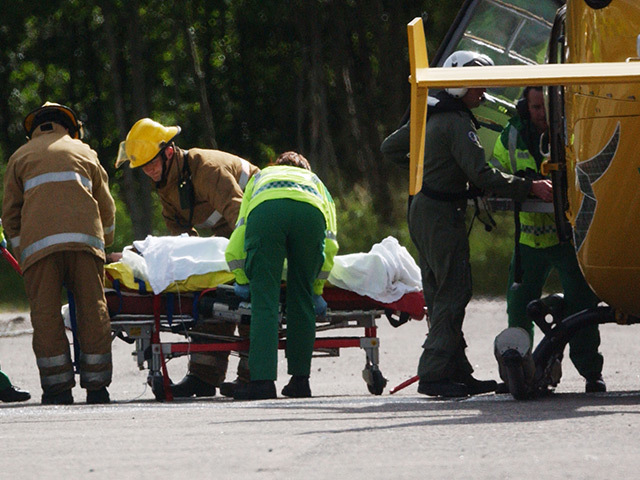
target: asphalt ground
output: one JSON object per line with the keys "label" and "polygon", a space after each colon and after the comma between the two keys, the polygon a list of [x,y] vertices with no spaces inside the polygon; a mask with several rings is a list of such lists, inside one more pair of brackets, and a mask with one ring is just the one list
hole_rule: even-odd
{"label": "asphalt ground", "polygon": [[[232,479],[333,478],[364,479],[442,478],[479,479],[567,479],[640,478],[640,446],[637,440],[640,423],[640,383],[636,342],[637,326],[602,325],[601,330],[608,394],[584,394],[584,383],[570,363],[565,361],[563,379],[552,397],[519,403],[507,395],[487,394],[460,400],[429,399],[417,393],[415,384],[391,396],[389,389],[414,375],[426,329],[425,322],[411,322],[394,330],[384,318],[379,320],[381,371],[390,383],[381,396],[370,395],[361,376],[366,357],[361,349],[342,349],[340,357],[314,358],[311,382],[313,398],[300,400],[283,398],[252,402],[238,402],[222,397],[158,403],[145,383],[146,371],[139,371],[132,355],[133,347],[116,338],[113,343],[114,379],[109,389],[114,403],[101,406],[84,405],[84,391],[77,386],[73,391],[76,403],[71,406],[41,406],[38,374],[32,349],[28,313],[11,312],[0,315],[0,364],[15,384],[32,391],[32,400],[22,404],[0,404],[0,449],[3,458],[0,479],[127,479],[190,478]],[[500,301],[473,301],[468,309],[465,325],[469,356],[479,378],[497,378],[497,364],[493,356],[492,340],[506,324],[505,303]],[[175,381],[186,372],[186,358],[171,359],[168,370]],[[287,383],[286,361],[280,354],[278,390]],[[232,378],[237,359],[233,356],[228,377]]]}

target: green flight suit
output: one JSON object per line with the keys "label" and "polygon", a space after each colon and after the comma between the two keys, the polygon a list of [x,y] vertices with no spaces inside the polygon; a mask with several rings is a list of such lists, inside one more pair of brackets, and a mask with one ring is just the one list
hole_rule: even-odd
{"label": "green flight suit", "polygon": [[[458,380],[474,372],[465,354],[466,344],[462,330],[466,306],[472,295],[471,271],[469,261],[469,247],[465,222],[466,192],[470,183],[494,193],[523,200],[531,189],[531,180],[516,177],[502,173],[488,165],[476,132],[476,119],[461,101],[441,92],[439,100],[452,108],[439,110],[438,105],[429,108],[431,112],[426,127],[423,185],[423,190],[413,197],[409,214],[409,228],[412,240],[418,249],[425,301],[429,312],[429,331],[418,367],[418,374],[422,381]],[[383,146],[389,152],[396,152],[408,150],[408,123],[388,137]]]}
{"label": "green flight suit", "polygon": [[[534,334],[534,322],[526,316],[527,305],[541,296],[544,285],[550,273],[554,268],[558,272],[564,294],[565,306],[565,317],[585,309],[597,306],[599,300],[586,282],[578,264],[574,248],[570,243],[560,244],[556,232],[554,215],[550,214],[529,212],[520,212],[521,231],[520,238],[520,264],[523,274],[519,288],[512,288],[515,275],[515,251],[510,266],[507,294],[508,327],[521,327],[530,334],[532,345]],[[527,170],[539,173],[542,157],[538,149],[540,135],[530,121],[516,116],[511,119],[496,142],[493,152],[494,159],[498,161],[504,171],[510,173]],[[603,357],[598,351],[600,340],[598,325],[592,325],[584,328],[577,332],[570,341],[570,357],[578,372],[587,379],[599,377],[602,371]]]}

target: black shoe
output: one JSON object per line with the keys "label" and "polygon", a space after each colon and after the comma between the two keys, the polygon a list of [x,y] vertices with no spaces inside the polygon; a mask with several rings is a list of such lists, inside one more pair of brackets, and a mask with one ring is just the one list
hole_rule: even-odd
{"label": "black shoe", "polygon": [[455,397],[465,397],[469,395],[469,390],[467,386],[461,383],[454,382],[448,379],[428,382],[420,380],[418,387],[418,393],[430,396]]}
{"label": "black shoe", "polygon": [[508,386],[505,382],[501,382],[497,384],[495,391],[496,394],[506,394],[510,393],[509,387]]}
{"label": "black shoe", "polygon": [[173,397],[180,398],[186,398],[194,396],[199,397],[208,397],[215,396],[216,392],[216,387],[206,382],[191,374],[187,374],[179,383],[170,385]]}
{"label": "black shoe", "polygon": [[101,389],[97,390],[87,390],[86,403],[89,404],[106,404],[110,403],[110,397],[108,391],[106,387],[102,387]]}
{"label": "black shoe", "polygon": [[21,389],[13,385],[12,385],[0,391],[0,401],[6,403],[17,402],[21,402],[29,400],[31,396],[29,392]]}
{"label": "black shoe", "polygon": [[236,389],[239,385],[247,384],[248,382],[244,381],[237,377],[233,382],[224,382],[220,384],[219,389],[220,394],[226,397],[233,397]]}
{"label": "black shoe", "polygon": [[74,400],[72,394],[71,389],[55,394],[51,394],[43,393],[41,400],[42,405],[68,405],[73,404]]}
{"label": "black shoe", "polygon": [[467,387],[469,395],[474,395],[492,392],[495,392],[497,388],[497,382],[493,380],[479,380],[470,375],[463,378],[456,379],[456,381],[463,384]]}
{"label": "black shoe", "polygon": [[606,392],[607,390],[606,384],[601,374],[596,376],[590,377],[586,379],[585,392],[590,393]]}
{"label": "black shoe", "polygon": [[309,376],[301,376],[293,375],[287,385],[281,391],[282,395],[293,398],[309,398],[312,396],[309,383]]}
{"label": "black shoe", "polygon": [[277,398],[275,383],[274,381],[266,380],[258,380],[243,384],[238,384],[233,394],[233,398],[236,400],[249,400],[272,399]]}

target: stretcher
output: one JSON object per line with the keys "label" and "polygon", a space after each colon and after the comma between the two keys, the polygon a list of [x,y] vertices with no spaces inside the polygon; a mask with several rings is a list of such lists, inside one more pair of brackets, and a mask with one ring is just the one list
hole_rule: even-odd
{"label": "stretcher", "polygon": [[[141,370],[148,369],[147,381],[158,401],[172,400],[170,382],[165,364],[170,359],[198,352],[234,352],[240,355],[248,355],[249,339],[237,336],[225,337],[193,331],[196,326],[203,323],[231,322],[237,324],[249,324],[251,319],[250,303],[236,296],[231,285],[223,284],[205,290],[184,293],[170,292],[155,294],[146,289],[142,281],[138,290],[121,287],[117,280],[105,291],[111,319],[112,335],[136,346],[134,355]],[[327,315],[317,318],[314,357],[327,356],[338,356],[342,348],[360,348],[364,350],[366,359],[362,374],[369,392],[375,395],[381,395],[387,383],[379,368],[379,339],[377,335],[377,319],[384,316],[395,328],[412,319],[419,320],[424,317],[425,307],[422,293],[418,291],[406,293],[396,302],[384,303],[348,290],[326,285],[323,296],[328,305]],[[284,301],[280,303],[280,337],[279,348],[284,350],[287,340],[287,326]],[[361,335],[332,334],[338,330],[353,330],[363,328]],[[175,334],[182,336],[186,340],[175,341]],[[198,343],[193,343],[192,338],[198,338]],[[283,300],[286,286],[283,286]]]}

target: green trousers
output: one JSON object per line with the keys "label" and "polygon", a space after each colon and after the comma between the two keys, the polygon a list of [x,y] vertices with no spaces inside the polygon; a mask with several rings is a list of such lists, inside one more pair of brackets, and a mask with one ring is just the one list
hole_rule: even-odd
{"label": "green trousers", "polygon": [[247,253],[245,271],[250,281],[252,315],[250,333],[249,365],[251,380],[277,380],[277,359],[281,282],[284,260],[287,259],[286,299],[287,340],[285,344],[289,375],[309,375],[315,339],[315,315],[313,303],[313,283],[320,271],[324,260],[325,221],[322,212],[310,204],[288,199],[276,199],[266,201],[254,208],[248,217],[245,238],[245,249]]}
{"label": "green trousers", "polygon": [[[521,284],[518,289],[511,288],[514,278],[514,258],[511,263],[507,296],[508,327],[520,327],[529,333],[533,344],[534,324],[526,315],[526,306],[533,300],[540,298],[543,287],[551,271],[555,268],[558,272],[564,294],[565,306],[564,316],[566,317],[585,309],[597,306],[599,300],[587,284],[579,267],[573,246],[567,243],[545,248],[534,248],[520,244],[521,262],[523,275]],[[570,358],[580,374],[586,378],[601,375],[604,357],[599,353],[600,338],[598,326],[594,325],[579,330],[570,342]]]}
{"label": "green trousers", "polygon": [[425,301],[429,312],[429,333],[423,345],[424,350],[419,361],[418,374],[421,380],[430,381],[462,379],[471,374],[473,369],[466,356],[465,350],[466,344],[462,330],[466,307],[472,295],[471,271],[469,261],[469,246],[465,223],[466,200],[455,202],[433,200],[420,193],[413,198],[409,215],[409,228],[412,240],[418,249]]}
{"label": "green trousers", "polygon": [[7,375],[3,373],[0,369],[0,391],[4,390],[12,385]]}

